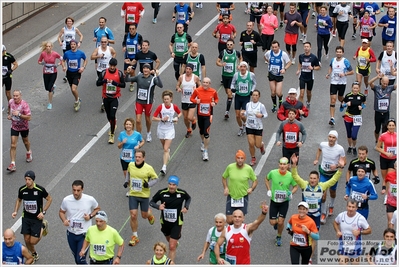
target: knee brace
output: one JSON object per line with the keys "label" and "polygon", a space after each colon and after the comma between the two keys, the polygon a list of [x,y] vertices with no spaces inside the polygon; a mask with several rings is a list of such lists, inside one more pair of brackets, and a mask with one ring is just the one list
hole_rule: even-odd
{"label": "knee brace", "polygon": [[205,135],[204,133],[204,138],[207,139],[209,138],[209,134],[207,132]]}

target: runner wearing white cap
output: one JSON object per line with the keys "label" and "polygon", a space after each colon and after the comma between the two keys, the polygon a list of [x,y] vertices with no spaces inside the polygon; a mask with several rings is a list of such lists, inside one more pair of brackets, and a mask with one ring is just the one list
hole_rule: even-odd
{"label": "runner wearing white cap", "polygon": [[[328,142],[321,142],[317,151],[315,160],[314,165],[318,163],[322,153],[322,159],[319,165],[320,178],[320,182],[325,182],[332,178],[337,171],[338,166],[339,166],[338,162],[343,160],[346,165],[346,159],[345,152],[343,147],[337,143],[338,136],[338,132],[334,130],[331,130],[328,135]],[[331,216],[333,213],[334,202],[336,195],[336,189],[338,183],[330,187],[330,193],[331,201],[329,205],[329,211],[328,215]],[[324,224],[326,223],[326,217],[327,209],[325,204],[327,195],[325,191],[322,198],[321,211],[322,212],[321,219],[321,223]]]}

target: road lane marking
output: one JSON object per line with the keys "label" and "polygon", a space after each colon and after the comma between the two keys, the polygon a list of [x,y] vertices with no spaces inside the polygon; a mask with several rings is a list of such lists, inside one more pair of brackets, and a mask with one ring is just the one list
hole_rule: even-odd
{"label": "road lane marking", "polygon": [[276,133],[273,133],[272,137],[270,139],[266,148],[265,147],[266,153],[263,155],[262,156],[255,169],[255,173],[257,177],[258,176],[263,168],[264,164],[265,164],[268,157],[269,156],[274,145],[275,140],[276,136]]}

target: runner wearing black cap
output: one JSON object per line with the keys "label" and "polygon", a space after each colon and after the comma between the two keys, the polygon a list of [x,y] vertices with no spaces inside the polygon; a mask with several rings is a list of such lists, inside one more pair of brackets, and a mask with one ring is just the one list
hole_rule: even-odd
{"label": "runner wearing black cap", "polygon": [[[23,234],[26,246],[31,253],[35,262],[40,258],[36,251],[35,246],[41,240],[42,236],[46,236],[48,232],[48,221],[44,219],[46,212],[50,206],[52,201],[52,197],[48,193],[45,188],[35,183],[35,173],[32,171],[27,171],[24,176],[25,178],[25,185],[21,186],[18,191],[18,196],[12,216],[15,219],[20,206],[23,202],[23,210],[21,234]],[[43,207],[43,197],[47,202]]]}

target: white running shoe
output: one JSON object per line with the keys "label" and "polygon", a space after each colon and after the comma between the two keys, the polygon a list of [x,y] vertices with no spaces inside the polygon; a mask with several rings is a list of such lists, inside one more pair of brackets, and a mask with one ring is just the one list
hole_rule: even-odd
{"label": "white running shoe", "polygon": [[203,161],[208,161],[209,159],[208,152],[205,150],[204,149],[203,156]]}
{"label": "white running shoe", "polygon": [[150,131],[149,133],[147,133],[146,141],[149,142],[153,141],[152,140],[151,133]]}

